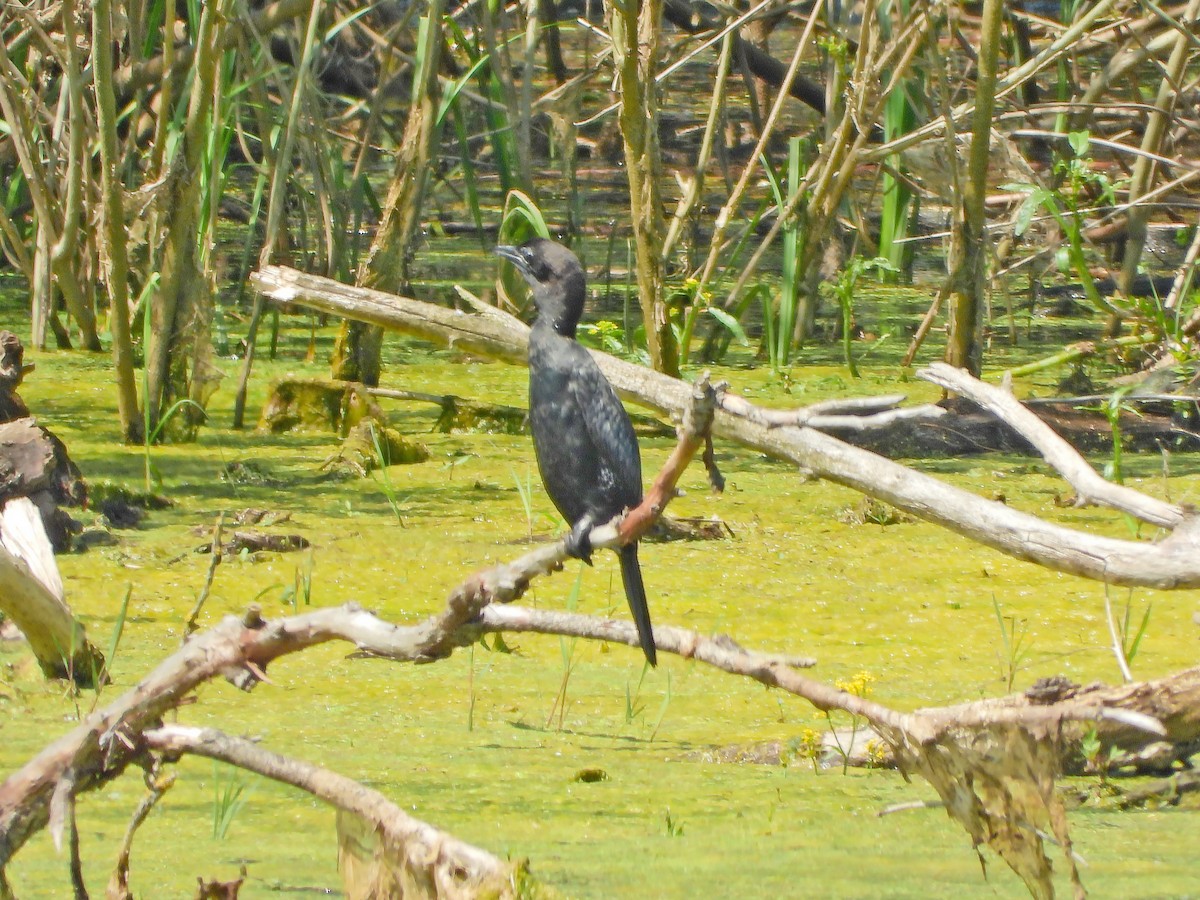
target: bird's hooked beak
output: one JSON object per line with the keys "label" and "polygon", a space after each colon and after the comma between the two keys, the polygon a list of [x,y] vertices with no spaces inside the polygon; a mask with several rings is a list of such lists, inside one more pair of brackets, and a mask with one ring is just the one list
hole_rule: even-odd
{"label": "bird's hooked beak", "polygon": [[493,250],[494,254],[512,263],[522,275],[528,276],[530,271],[527,260],[521,254],[518,247],[510,245],[498,245]]}

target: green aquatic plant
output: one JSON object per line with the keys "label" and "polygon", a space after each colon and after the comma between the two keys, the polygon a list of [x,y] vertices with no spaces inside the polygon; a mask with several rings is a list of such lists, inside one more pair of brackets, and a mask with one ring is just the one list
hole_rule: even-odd
{"label": "green aquatic plant", "polygon": [[550,231],[542,212],[535,201],[526,193],[517,189],[507,192],[499,232],[501,242],[509,242],[520,243],[534,236],[550,239]]}
{"label": "green aquatic plant", "polygon": [[[557,730],[562,732],[567,701],[567,694],[569,682],[576,663],[575,654],[577,639],[559,636],[560,657],[562,668],[559,686],[544,727],[549,728],[557,711],[558,717]],[[582,587],[584,564],[580,563],[577,577],[566,599],[566,612],[576,612]]]}
{"label": "green aquatic plant", "polygon": [[[644,703],[640,698],[640,690],[642,683],[642,679],[639,679],[638,685],[636,690],[631,692],[629,682],[626,682],[625,691],[624,721],[627,725],[632,723],[644,713],[645,707]],[[643,670],[643,680],[644,678],[645,670]]]}
{"label": "green aquatic plant", "polygon": [[805,727],[798,736],[791,738],[786,745],[786,752],[781,756],[781,760],[786,766],[794,759],[808,761],[812,766],[814,774],[820,774],[820,762],[824,746],[821,732],[809,727]]}
{"label": "green aquatic plant", "polygon": [[1072,153],[1070,158],[1056,162],[1056,170],[1062,179],[1059,188],[1027,183],[1009,183],[1001,186],[1003,190],[1026,195],[1014,220],[1014,231],[1017,236],[1024,234],[1033,222],[1037,211],[1042,210],[1052,216],[1067,242],[1056,257],[1061,271],[1072,271],[1080,281],[1085,296],[1089,303],[1102,312],[1117,315],[1125,314],[1114,301],[1101,295],[1090,269],[1084,243],[1085,222],[1084,213],[1089,192],[1098,192],[1105,204],[1116,205],[1115,186],[1103,173],[1093,171],[1086,160],[1091,138],[1087,131],[1071,132],[1068,138]]}
{"label": "green aquatic plant", "polygon": [[519,477],[514,469],[510,469],[510,473],[515,484],[525,517],[527,526],[527,539],[533,541],[533,509],[532,505],[533,485],[531,472],[527,465],[524,481]]}
{"label": "green aquatic plant", "polygon": [[860,377],[852,351],[854,322],[853,303],[858,282],[864,274],[873,271],[894,273],[898,270],[888,259],[881,257],[871,259],[855,256],[845,265],[832,285],[832,292],[838,303],[841,312],[842,324],[842,346],[845,362],[852,378]]}
{"label": "green aquatic plant", "polygon": [[223,765],[213,761],[212,836],[214,840],[225,840],[231,825],[249,798],[248,786],[242,775],[242,770],[232,766]]}
{"label": "green aquatic plant", "polygon": [[1000,647],[997,653],[1000,666],[1000,675],[1007,693],[1012,694],[1017,674],[1026,666],[1030,653],[1029,619],[1019,618],[1015,615],[1004,615],[1000,603],[993,594],[992,599],[993,608],[1000,636]]}
{"label": "green aquatic plant", "polygon": [[[654,670],[644,660],[636,686],[631,691],[630,683],[626,681],[624,692],[624,725],[630,725],[644,717],[647,708],[646,703],[642,698],[642,692],[647,676]],[[673,684],[670,670],[665,668],[666,680],[665,691],[654,720],[650,727],[649,741],[654,741],[660,729],[673,698]]]}
{"label": "green aquatic plant", "polygon": [[684,836],[685,828],[684,824],[681,820],[674,817],[669,807],[667,807],[664,814],[666,833],[667,837],[680,837]]}
{"label": "green aquatic plant", "polygon": [[1133,589],[1128,590],[1121,617],[1118,619],[1114,613],[1110,592],[1110,587],[1107,583],[1104,587],[1104,604],[1106,621],[1112,642],[1111,646],[1119,668],[1126,683],[1131,683],[1134,679],[1131,669],[1149,625],[1153,604],[1148,603],[1135,630],[1132,623],[1133,607]]}
{"label": "green aquatic plant", "polygon": [[293,584],[285,588],[282,599],[284,603],[290,604],[293,614],[298,614],[301,600],[306,607],[312,604],[313,588],[314,559],[311,550],[307,555],[303,566],[297,565],[294,569]]}
{"label": "green aquatic plant", "polygon": [[1106,794],[1114,790],[1108,780],[1108,776],[1115,762],[1122,757],[1122,749],[1116,745],[1109,745],[1106,751],[1104,743],[1100,738],[1096,727],[1093,725],[1080,740],[1079,751],[1085,763],[1086,770],[1097,775],[1099,779],[1099,789],[1102,794]]}
{"label": "green aquatic plant", "polygon": [[[481,50],[478,29],[469,33],[462,28],[453,14],[443,16],[442,30],[453,39],[454,45],[470,63],[457,78],[443,86],[436,120],[439,130],[447,115],[453,114],[453,125],[459,153],[458,159],[468,211],[482,239],[485,232],[475,154],[472,150],[467,129],[468,116],[463,99],[470,83],[475,80],[485,85],[486,91],[500,94],[492,67],[493,54]],[[493,125],[487,132],[496,161],[501,170],[501,184],[512,184],[512,170],[516,162],[511,130],[506,123],[506,110],[502,104],[489,104],[486,114]],[[518,34],[505,39],[501,46],[506,48],[522,36]]]}
{"label": "green aquatic plant", "polygon": [[[904,168],[902,154],[894,153],[888,159],[881,176],[882,183],[878,255],[890,262],[890,268],[880,270],[884,280],[894,281],[894,274],[910,281],[913,258],[913,244],[906,241],[919,204],[920,194],[914,191]],[[913,132],[922,117],[914,98],[926,95],[928,88],[920,68],[911,67],[898,74],[888,93],[883,108],[883,136],[886,143]],[[910,0],[882,0],[874,10],[883,39],[892,38],[892,14],[897,11],[902,20],[910,13]],[[891,80],[892,73],[888,72],[883,77],[884,84]]]}
{"label": "green aquatic plant", "polygon": [[[672,677],[670,669],[665,669],[666,685],[663,698],[661,702],[655,719],[650,732],[649,740],[653,742],[656,738],[672,701],[673,695]],[[645,672],[649,667],[648,662],[643,662],[643,671]]]}
{"label": "green aquatic plant", "polygon": [[94,680],[95,688],[95,695],[93,699],[93,711],[98,702],[102,687],[111,680],[111,675],[123,635],[133,588],[132,582],[127,587],[121,603],[118,609],[111,633],[102,671],[95,674]]}
{"label": "green aquatic plant", "polygon": [[1108,397],[1100,408],[1110,427],[1112,455],[1110,461],[1104,466],[1104,477],[1118,484],[1122,484],[1124,480],[1123,436],[1121,422],[1122,412],[1140,415],[1136,407],[1124,400],[1135,385],[1126,385],[1117,389]]}
{"label": "green aquatic plant", "polygon": [[447,461],[441,465],[441,470],[450,472],[448,480],[452,481],[454,474],[458,467],[473,459],[479,458],[477,454],[459,449],[451,452],[447,454]]}
{"label": "green aquatic plant", "polygon": [[[773,371],[780,372],[790,364],[797,321],[800,314],[805,274],[800,266],[805,252],[805,233],[799,224],[799,217],[790,215],[782,226],[782,244],[781,284],[778,299],[774,304],[764,299],[763,306],[764,329],[767,336],[768,358]],[[775,201],[778,214],[782,216],[793,201],[792,193],[807,186],[801,168],[803,146],[801,137],[794,137],[789,140],[786,176],[779,176],[764,154],[761,162]]]}
{"label": "green aquatic plant", "polygon": [[391,481],[388,469],[391,463],[390,457],[387,451],[386,436],[382,442],[374,421],[368,421],[368,428],[374,452],[375,466],[372,472],[372,478],[378,472],[378,481],[396,521],[401,527],[405,527],[404,504]]}
{"label": "green aquatic plant", "polygon": [[609,320],[602,320],[595,323],[581,324],[578,329],[578,335],[580,342],[589,346],[593,346],[609,354],[625,356],[628,345],[625,336],[625,330],[618,324]]}

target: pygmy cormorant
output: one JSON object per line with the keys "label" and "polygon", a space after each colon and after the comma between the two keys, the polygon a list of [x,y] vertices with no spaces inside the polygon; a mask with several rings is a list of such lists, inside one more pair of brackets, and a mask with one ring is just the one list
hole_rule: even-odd
{"label": "pygmy cormorant", "polygon": [[[530,419],[539,471],[549,497],[572,528],[566,542],[567,553],[591,563],[590,530],[639,505],[643,497],[639,448],[628,414],[591,355],[574,339],[586,297],[585,272],[573,251],[540,237],[518,246],[498,246],[494,252],[512,263],[530,285],[538,315],[529,337]],[[656,666],[656,651],[635,542],[619,550],[624,589],[647,661]]]}

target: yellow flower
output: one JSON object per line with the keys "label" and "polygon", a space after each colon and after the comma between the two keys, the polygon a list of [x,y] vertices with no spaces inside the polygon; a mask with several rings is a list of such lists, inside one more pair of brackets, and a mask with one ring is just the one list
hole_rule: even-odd
{"label": "yellow flower", "polygon": [[835,685],[838,689],[855,695],[864,698],[870,693],[870,685],[876,680],[874,675],[867,671],[863,670],[856,673],[850,680],[841,680],[835,681]]}

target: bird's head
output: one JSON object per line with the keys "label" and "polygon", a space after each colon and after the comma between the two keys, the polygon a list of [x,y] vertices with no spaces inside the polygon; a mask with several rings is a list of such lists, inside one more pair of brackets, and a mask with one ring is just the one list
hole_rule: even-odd
{"label": "bird's head", "polygon": [[583,310],[586,293],[585,271],[575,254],[564,246],[543,238],[535,238],[519,246],[502,245],[495,248],[494,253],[512,263],[532,288],[532,294],[539,318],[549,322],[557,333],[573,337]]}

